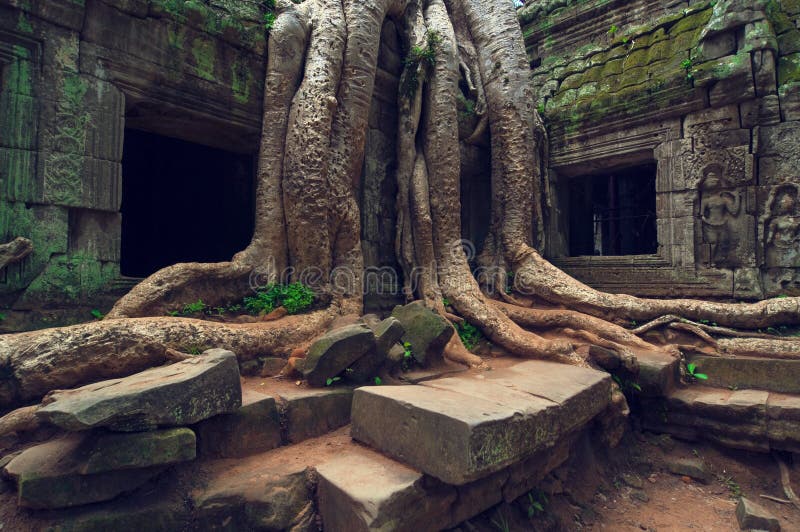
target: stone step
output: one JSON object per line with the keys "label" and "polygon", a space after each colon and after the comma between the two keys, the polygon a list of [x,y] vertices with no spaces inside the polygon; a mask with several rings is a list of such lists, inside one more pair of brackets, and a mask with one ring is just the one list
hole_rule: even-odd
{"label": "stone step", "polygon": [[273,379],[245,379],[242,394],[242,407],[235,412],[214,417],[201,422],[194,427],[198,438],[198,453],[201,457],[218,458],[229,458],[242,457],[298,442],[328,433],[349,423],[353,392],[352,388],[343,386],[318,389],[299,387],[290,382]]}
{"label": "stone step", "polygon": [[636,382],[641,389],[641,394],[646,397],[662,397],[674,389],[679,378],[680,359],[672,356],[667,353],[658,351],[636,351],[636,355],[639,366],[639,373]]}
{"label": "stone step", "polygon": [[357,389],[353,399],[352,434],[355,439],[448,484],[461,485],[487,476],[517,463],[551,446],[569,434],[581,428],[606,408],[610,399],[611,378],[608,374],[588,369],[540,361],[530,361],[487,373],[466,375],[424,382],[416,386],[383,386]]}
{"label": "stone step", "polygon": [[19,506],[36,509],[47,509],[71,507],[112,499],[123,493],[133,490],[157,474],[167,465],[193,460],[196,454],[195,445],[195,434],[187,428],[177,428],[158,431],[137,433],[76,433],[28,448],[10,461],[3,470],[4,474],[15,481],[17,486]]}
{"label": "stone step", "polygon": [[516,465],[463,485],[449,485],[365,447],[356,445],[342,449],[335,457],[316,466],[318,511],[325,530],[355,532],[382,530],[437,530],[450,529],[504,501],[509,503],[533,489],[547,474],[566,461],[579,434],[573,434],[558,441],[555,445],[537,453]]}
{"label": "stone step", "polygon": [[778,450],[800,452],[800,396],[760,390],[734,390],[694,385],[689,387],[674,390],[667,397],[643,402],[643,428],[654,431],[669,433],[685,439],[706,439],[728,447],[763,452]]}
{"label": "stone step", "polygon": [[689,357],[689,361],[697,365],[697,372],[703,373],[708,376],[708,380],[697,384],[720,388],[745,389],[757,389],[783,393],[800,393],[800,360],[787,360],[751,357],[718,357],[697,355]]}

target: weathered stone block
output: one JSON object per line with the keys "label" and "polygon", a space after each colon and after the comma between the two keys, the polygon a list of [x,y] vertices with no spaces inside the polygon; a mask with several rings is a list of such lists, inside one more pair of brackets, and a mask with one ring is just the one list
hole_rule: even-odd
{"label": "weathered stone block", "polygon": [[767,431],[771,448],[794,452],[800,452],[800,400],[797,396],[771,393],[767,403]]}
{"label": "weathered stone block", "polygon": [[289,442],[294,443],[325,434],[349,423],[351,418],[351,408],[353,396],[353,392],[351,388],[337,387],[323,390],[314,390],[302,389],[280,393],[278,408],[285,420],[286,426],[286,436]]}
{"label": "weathered stone block", "polygon": [[391,315],[400,322],[406,332],[402,337],[403,342],[408,342],[411,346],[413,356],[420,364],[425,365],[441,360],[441,354],[445,346],[454,333],[453,327],[445,319],[426,307],[422,302],[417,301],[407,305],[395,307]]}
{"label": "weathered stone block", "polygon": [[362,325],[351,325],[335,329],[325,334],[310,347],[303,366],[303,373],[309,384],[313,386],[324,386],[329,378],[334,378],[375,347],[375,337],[370,329]]}
{"label": "weathered stone block", "polygon": [[778,532],[781,528],[778,519],[761,506],[742,496],[736,508],[736,515],[739,526],[743,530],[763,530],[773,532]]}
{"label": "weathered stone block", "polygon": [[175,426],[191,424],[222,413],[233,412],[241,406],[241,387],[236,357],[232,352],[219,349],[212,349],[199,356],[168,366],[155,368],[121,379],[103,381],[72,390],[67,390],[54,393],[52,402],[37,411],[37,416],[48,422],[67,430],[84,430],[97,427],[108,427],[114,430],[127,431],[147,430],[159,426]]}
{"label": "weathered stone block", "polygon": [[68,252],[93,257],[102,261],[120,262],[121,230],[121,214],[77,209],[71,209],[69,220],[69,243]]}
{"label": "weathered stone block", "polygon": [[438,490],[426,489],[426,483],[421,473],[368,450],[360,450],[342,455],[318,466],[319,484],[318,488],[319,510],[325,529],[357,532],[384,529],[388,530],[445,529],[450,522],[450,506],[456,498],[456,490],[448,486],[440,486]]}
{"label": "weathered stone block", "polygon": [[203,456],[219,458],[229,458],[240,457],[278,447],[282,444],[280,419],[275,398],[244,389],[241,408],[231,413],[218,415],[200,422],[195,428],[197,432],[199,453]]}
{"label": "weathered stone block", "polygon": [[669,459],[666,463],[668,471],[671,473],[682,476],[686,476],[706,484],[711,480],[711,475],[703,461],[699,459],[689,458],[684,459]]}
{"label": "weathered stone block", "polygon": [[583,425],[606,407],[610,396],[610,380],[608,375],[585,369],[541,362],[529,362],[492,373],[489,378],[457,377],[426,382],[421,386],[387,386],[356,389],[353,405],[353,437],[450,484],[460,485],[493,473],[555,443],[559,438]]}
{"label": "weathered stone block", "polygon": [[70,437],[51,441],[28,449],[13,460],[5,467],[4,472],[16,481],[18,492],[18,504],[23,507],[38,509],[64,508],[112,499],[121,494],[133,490],[160,472],[162,467],[113,471],[107,471],[95,474],[84,474],[80,471],[87,465],[80,458],[81,446],[85,439],[82,435],[74,435]]}
{"label": "weathered stone block", "polygon": [[196,438],[194,432],[187,427],[135,433],[111,433],[86,436],[80,450],[82,463],[79,469],[80,474],[93,474],[126,469],[135,469],[170,464],[192,460],[196,457]]}
{"label": "weathered stone block", "polygon": [[800,360],[786,360],[762,358],[752,358],[744,357],[730,358],[703,356],[693,356],[690,360],[696,364],[699,371],[708,375],[707,385],[722,388],[737,388],[741,389],[750,388],[786,393],[800,393]]}

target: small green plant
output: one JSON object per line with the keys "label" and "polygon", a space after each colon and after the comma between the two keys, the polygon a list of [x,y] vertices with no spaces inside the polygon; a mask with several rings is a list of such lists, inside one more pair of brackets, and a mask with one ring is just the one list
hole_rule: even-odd
{"label": "small green plant", "polygon": [[375,385],[379,386],[383,384],[381,377],[375,376],[373,380]]}
{"label": "small green plant", "polygon": [[642,390],[641,386],[636,382],[626,378],[623,378],[616,374],[612,374],[612,378],[619,386],[623,393],[633,392],[631,391],[641,392]]}
{"label": "small green plant", "polygon": [[688,59],[684,59],[681,63],[681,67],[686,71],[688,80],[692,80],[694,76],[691,70],[692,70],[693,62],[692,60],[687,58]]}
{"label": "small green plant", "polygon": [[443,306],[446,307],[450,306],[450,302],[447,298],[443,298],[442,301]]}
{"label": "small green plant", "polygon": [[528,493],[528,500],[527,515],[529,519],[545,512],[545,508],[548,502],[548,498],[544,492],[540,490],[535,490]]}
{"label": "small green plant", "polygon": [[403,345],[404,351],[402,363],[402,367],[403,371],[407,371],[413,366],[414,362],[412,346],[409,342],[404,342]]}
{"label": "small green plant", "polygon": [[200,344],[190,344],[178,349],[182,352],[192,355],[199,355],[208,349],[204,345]]}
{"label": "small green plant", "polygon": [[268,31],[272,29],[274,25],[276,18],[274,13],[270,12],[266,13],[265,13],[263,18],[264,24],[265,29]]}
{"label": "small green plant", "polygon": [[717,476],[717,480],[729,490],[731,497],[737,499],[741,497],[743,493],[740,485],[729,475],[721,474]]}
{"label": "small green plant", "polygon": [[687,372],[692,378],[702,380],[708,380],[708,375],[703,373],[698,373],[696,364],[692,363],[688,363],[686,366]]}
{"label": "small green plant", "polygon": [[414,96],[419,82],[419,67],[423,66],[424,68],[433,67],[436,61],[437,46],[441,43],[441,36],[435,31],[429,31],[426,35],[426,46],[412,46],[403,61],[407,71],[401,79],[403,79],[401,90],[402,94],[410,98]]}
{"label": "small green plant", "polygon": [[226,312],[227,311],[226,307],[214,307],[214,313],[218,316],[223,316]]}
{"label": "small green plant", "polygon": [[545,104],[543,103],[539,103],[537,107],[537,111],[539,114],[540,115],[544,115],[545,111]]}
{"label": "small green plant", "polygon": [[607,33],[613,37],[618,31],[620,29],[615,25],[612,24]]}
{"label": "small green plant", "polygon": [[496,514],[496,518],[491,519],[491,523],[501,532],[510,532],[510,527],[508,522],[504,515],[498,510]]}
{"label": "small green plant", "polygon": [[461,118],[468,119],[475,116],[475,102],[472,100],[467,98],[459,92],[456,97],[460,108],[459,115]]}
{"label": "small green plant", "polygon": [[90,313],[95,320],[102,320],[105,316],[100,310],[96,309],[92,309]]}
{"label": "small green plant", "polygon": [[474,349],[479,341],[483,338],[483,334],[477,327],[466,321],[465,321],[457,325],[457,331],[460,338],[465,347],[470,351]]}
{"label": "small green plant", "polygon": [[181,315],[180,311],[176,310],[172,310],[174,311],[169,311],[168,310],[167,315],[171,317],[177,317]]}
{"label": "small green plant", "polygon": [[326,386],[330,386],[335,383],[341,380],[341,377],[337,376],[336,377],[328,378],[326,380]]}
{"label": "small green plant", "polygon": [[191,315],[204,312],[207,308],[207,306],[200,298],[198,301],[191,303],[185,305],[182,312],[183,315]]}
{"label": "small green plant", "polygon": [[244,307],[251,315],[266,314],[281,306],[285,308],[288,314],[296,314],[305,310],[313,304],[314,293],[311,288],[299,282],[295,282],[287,285],[277,284],[270,284],[265,289],[257,291],[255,296],[244,298]]}
{"label": "small green plant", "polygon": [[507,294],[511,294],[513,291],[514,286],[515,274],[513,271],[508,271],[506,274],[506,285],[505,290]]}
{"label": "small green plant", "polygon": [[1,313],[0,314],[0,322],[1,322],[5,320],[7,316],[5,314]]}

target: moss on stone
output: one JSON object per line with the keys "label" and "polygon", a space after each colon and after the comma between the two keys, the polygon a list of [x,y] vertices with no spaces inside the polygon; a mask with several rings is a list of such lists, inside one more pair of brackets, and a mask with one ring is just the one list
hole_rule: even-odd
{"label": "moss on stone", "polygon": [[214,71],[215,65],[215,48],[214,43],[206,39],[200,38],[193,39],[191,51],[194,61],[195,73],[202,78],[211,81],[215,79]]}
{"label": "moss on stone", "polygon": [[234,98],[237,102],[244,104],[248,102],[250,98],[252,81],[252,76],[246,64],[238,60],[231,65],[231,87]]}
{"label": "moss on stone", "polygon": [[29,286],[25,294],[25,300],[31,303],[51,301],[63,301],[73,303],[79,303],[83,300],[91,298],[102,292],[109,282],[119,277],[119,264],[109,262],[102,262],[93,257],[82,254],[69,254],[52,257],[45,269]]}
{"label": "moss on stone", "polygon": [[780,58],[778,64],[778,82],[779,86],[785,85],[791,83],[800,81],[800,53],[793,53]]}

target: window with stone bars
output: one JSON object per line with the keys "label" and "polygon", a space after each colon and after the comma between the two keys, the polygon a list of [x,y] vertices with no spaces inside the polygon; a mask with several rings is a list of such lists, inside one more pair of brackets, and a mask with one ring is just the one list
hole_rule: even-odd
{"label": "window with stone bars", "polygon": [[600,256],[641,255],[657,253],[655,183],[656,163],[649,163],[612,170],[605,170],[599,173],[569,178],[569,191],[569,256],[595,255]]}

